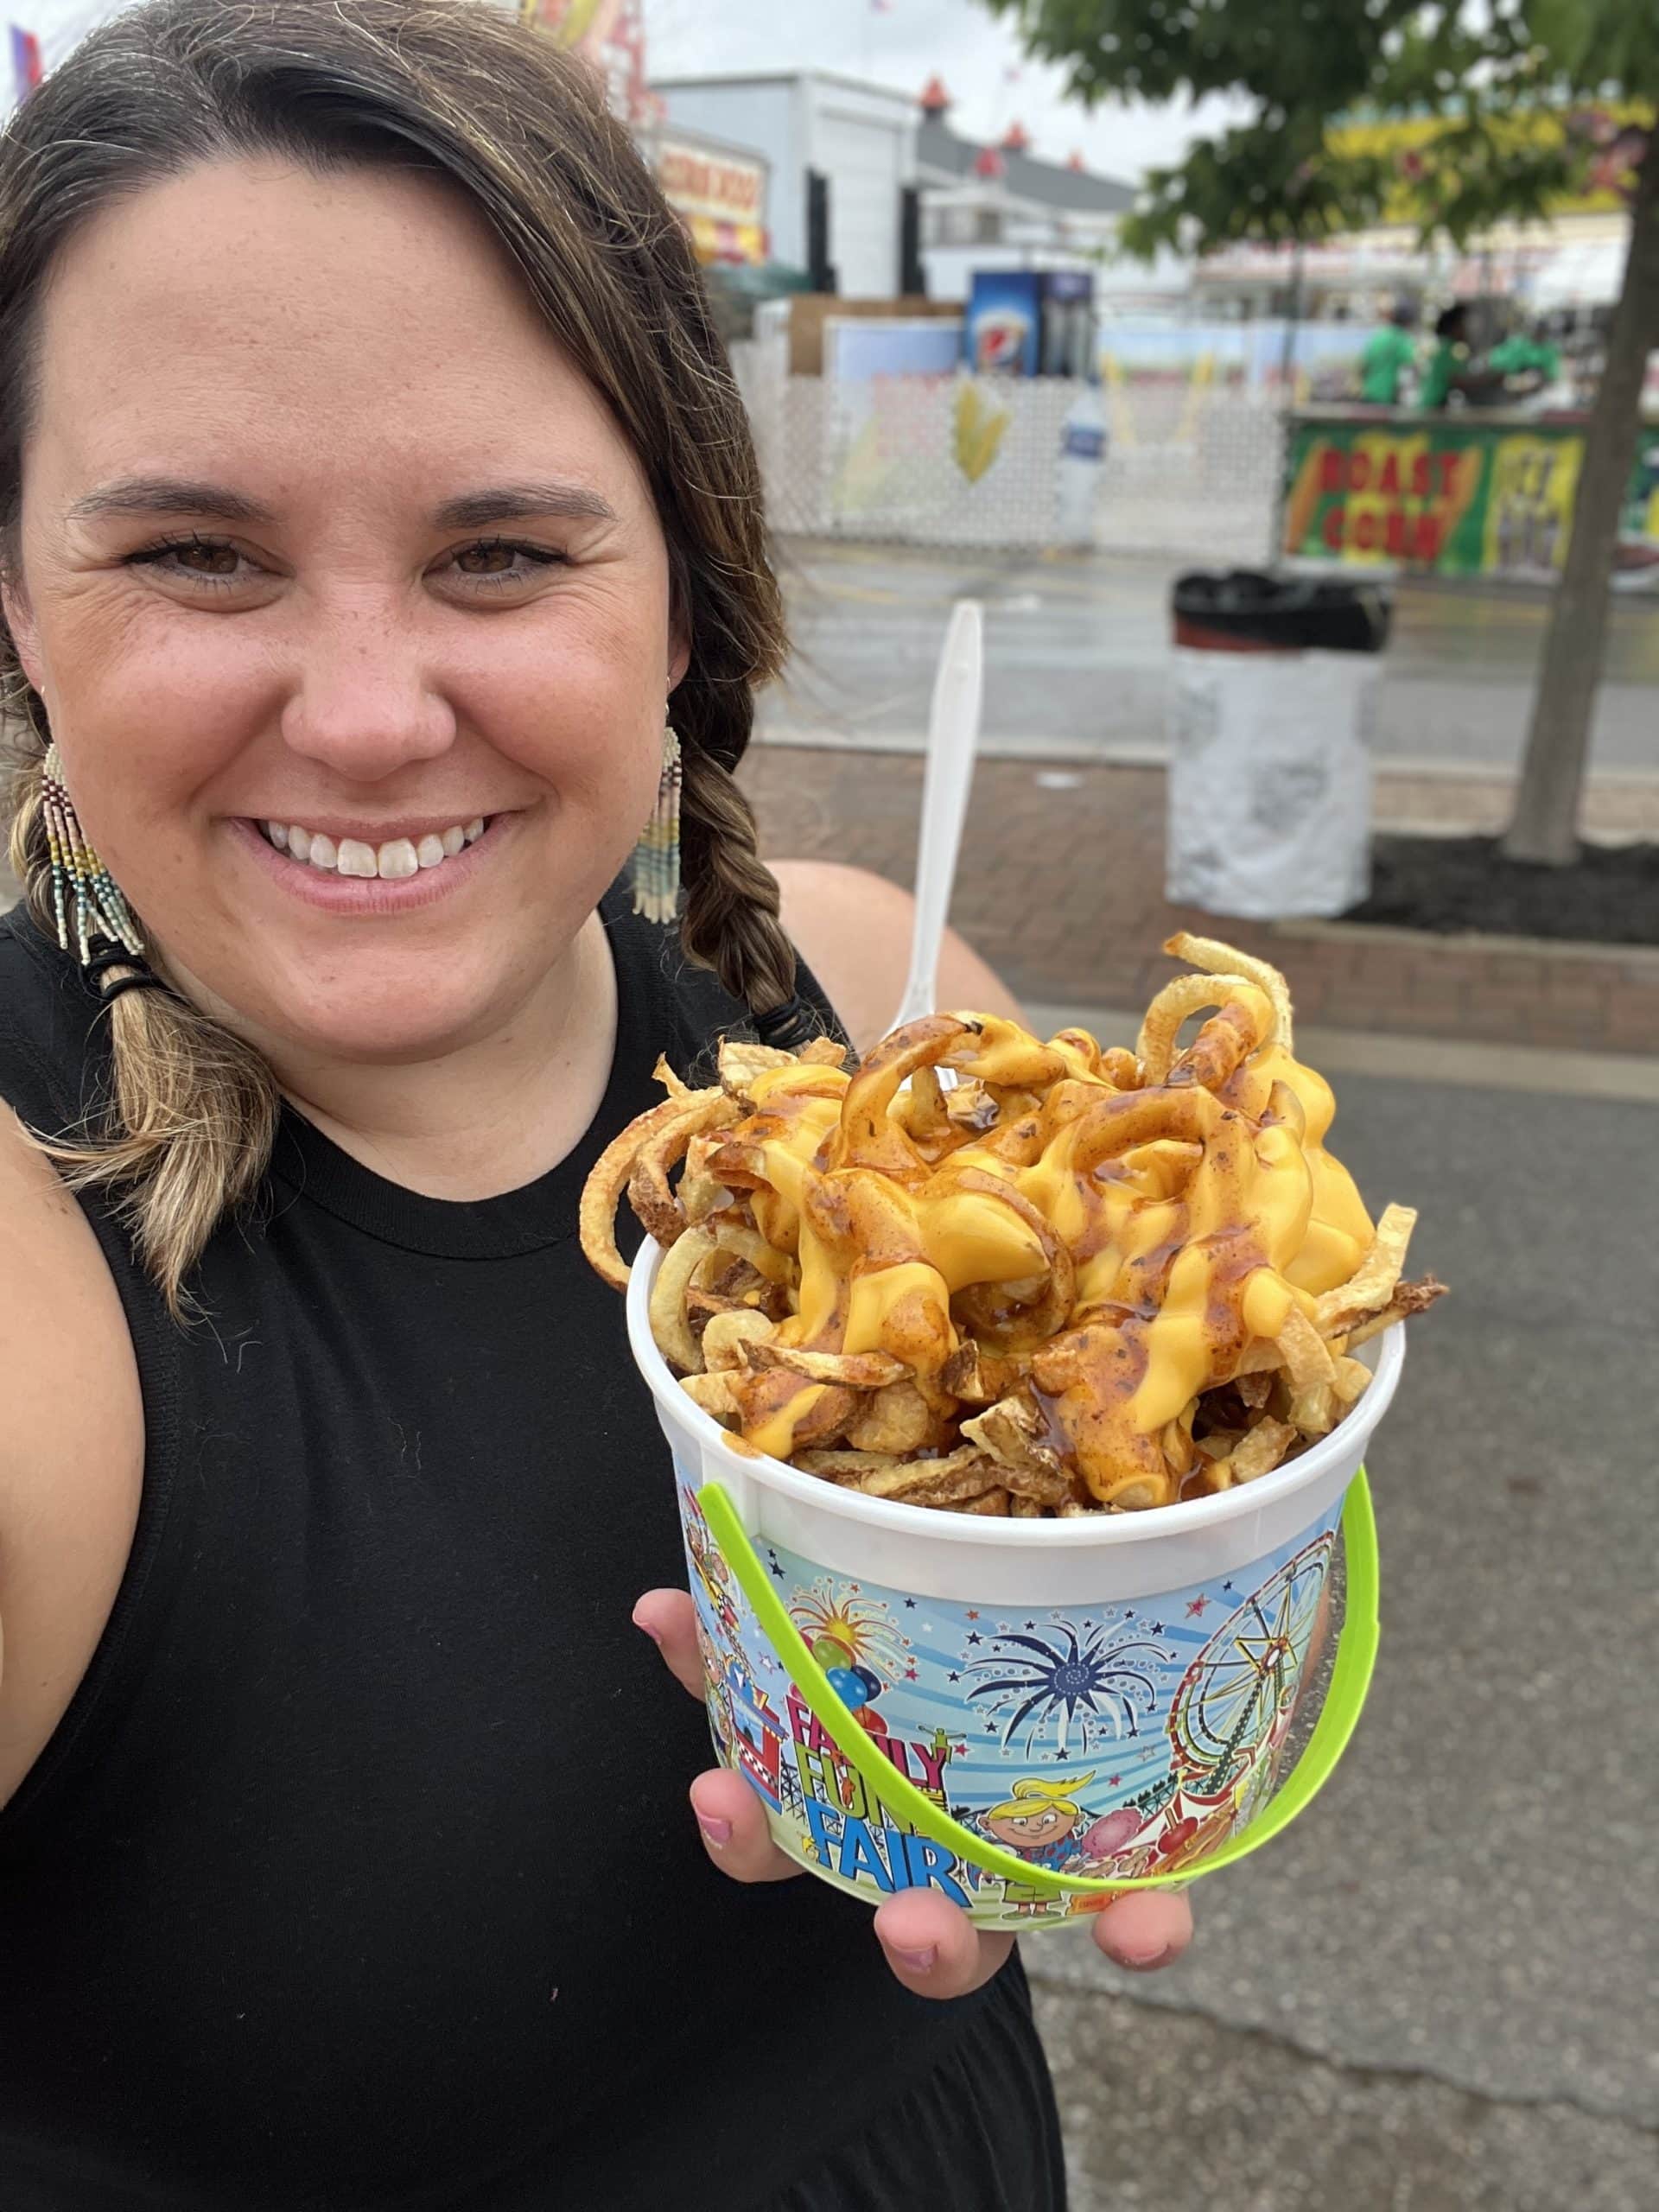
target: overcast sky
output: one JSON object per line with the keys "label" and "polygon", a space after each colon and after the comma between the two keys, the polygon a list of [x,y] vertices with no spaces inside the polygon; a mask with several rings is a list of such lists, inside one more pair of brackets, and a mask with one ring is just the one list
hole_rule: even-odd
{"label": "overcast sky", "polygon": [[1092,169],[1131,181],[1148,165],[1178,159],[1195,127],[1213,127],[1228,111],[1218,101],[1200,109],[1109,105],[1090,114],[1062,98],[1060,72],[1024,61],[1007,24],[970,0],[890,0],[884,12],[867,0],[645,0],[649,69],[660,75],[812,66],[870,79],[916,94],[937,71],[954,99],[950,121],[965,137],[997,137],[1017,118],[1031,136],[1033,153],[1060,162],[1078,149]]}
{"label": "overcast sky", "polygon": [[[1017,118],[1031,135],[1034,154],[1063,162],[1075,148],[1095,170],[1132,182],[1147,165],[1178,158],[1195,126],[1213,127],[1228,111],[1219,101],[1199,109],[1110,105],[1090,114],[1062,99],[1059,72],[1025,62],[1007,25],[973,0],[888,0],[884,10],[867,0],[644,0],[650,69],[656,74],[816,67],[871,79],[916,95],[937,70],[953,98],[950,122],[966,137],[997,137]],[[111,7],[108,0],[15,0],[11,18],[40,34],[49,64]]]}

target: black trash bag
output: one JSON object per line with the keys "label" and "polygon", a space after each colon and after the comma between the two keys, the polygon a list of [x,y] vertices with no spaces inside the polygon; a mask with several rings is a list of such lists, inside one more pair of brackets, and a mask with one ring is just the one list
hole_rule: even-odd
{"label": "black trash bag", "polygon": [[1391,598],[1379,584],[1273,575],[1260,571],[1238,569],[1225,572],[1192,571],[1178,577],[1172,590],[1172,609],[1176,644],[1201,650],[1382,652],[1388,642],[1392,611]]}

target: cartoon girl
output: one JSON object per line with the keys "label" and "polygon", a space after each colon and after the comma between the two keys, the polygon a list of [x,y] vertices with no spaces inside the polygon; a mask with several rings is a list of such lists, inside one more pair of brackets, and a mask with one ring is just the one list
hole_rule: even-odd
{"label": "cartoon girl", "polygon": [[[1117,1862],[1146,1827],[1145,1815],[1133,1808],[1122,1808],[1096,1820],[1078,1804],[1073,1792],[1081,1792],[1094,1778],[1093,1770],[1062,1782],[1028,1777],[1015,1782],[1011,1798],[978,1815],[978,1826],[992,1840],[1032,1864],[1060,1872],[1094,1872],[1103,1865]],[[1003,1896],[1019,1915],[1037,1916],[1055,1902],[1042,1892],[1015,1883],[1006,1883]]]}
{"label": "cartoon girl", "polygon": [[1060,1782],[1027,1777],[1015,1781],[1010,1799],[979,1815],[981,1829],[1002,1847],[1035,1866],[1062,1872],[1076,1862],[1077,1837],[1090,1819],[1071,1793],[1083,1789],[1094,1779],[1093,1771]]}
{"label": "cartoon girl", "polygon": [[[1094,1779],[1093,1771],[1063,1781],[1029,1777],[1015,1781],[1010,1798],[979,1814],[976,1825],[994,1842],[1033,1866],[1066,1872],[1078,1862],[1078,1838],[1090,1818],[1071,1793],[1083,1789]],[[1004,1881],[1003,1899],[1015,1916],[1042,1917],[1054,1909],[1054,1900],[1046,1891],[1013,1881]]]}

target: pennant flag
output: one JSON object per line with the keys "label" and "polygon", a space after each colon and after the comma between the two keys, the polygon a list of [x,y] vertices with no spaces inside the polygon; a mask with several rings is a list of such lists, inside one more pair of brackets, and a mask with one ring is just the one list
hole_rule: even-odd
{"label": "pennant flag", "polygon": [[35,35],[14,24],[10,28],[10,35],[16,99],[20,105],[41,83],[43,72],[40,41]]}

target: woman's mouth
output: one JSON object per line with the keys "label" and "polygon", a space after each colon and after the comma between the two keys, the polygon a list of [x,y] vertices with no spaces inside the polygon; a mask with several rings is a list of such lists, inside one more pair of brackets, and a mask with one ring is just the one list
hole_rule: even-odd
{"label": "woman's mouth", "polygon": [[399,834],[376,836],[370,826],[336,819],[327,830],[269,818],[229,817],[226,825],[255,864],[282,891],[307,906],[340,917],[388,918],[425,907],[461,893],[512,839],[518,816],[511,811],[472,817],[443,827],[407,819],[384,825]]}
{"label": "woman's mouth", "polygon": [[349,836],[338,838],[301,824],[264,820],[257,825],[266,843],[294,862],[328,875],[362,880],[402,880],[424,871],[439,869],[479,840],[489,826],[491,817],[478,817],[416,837],[404,836],[376,842]]}

